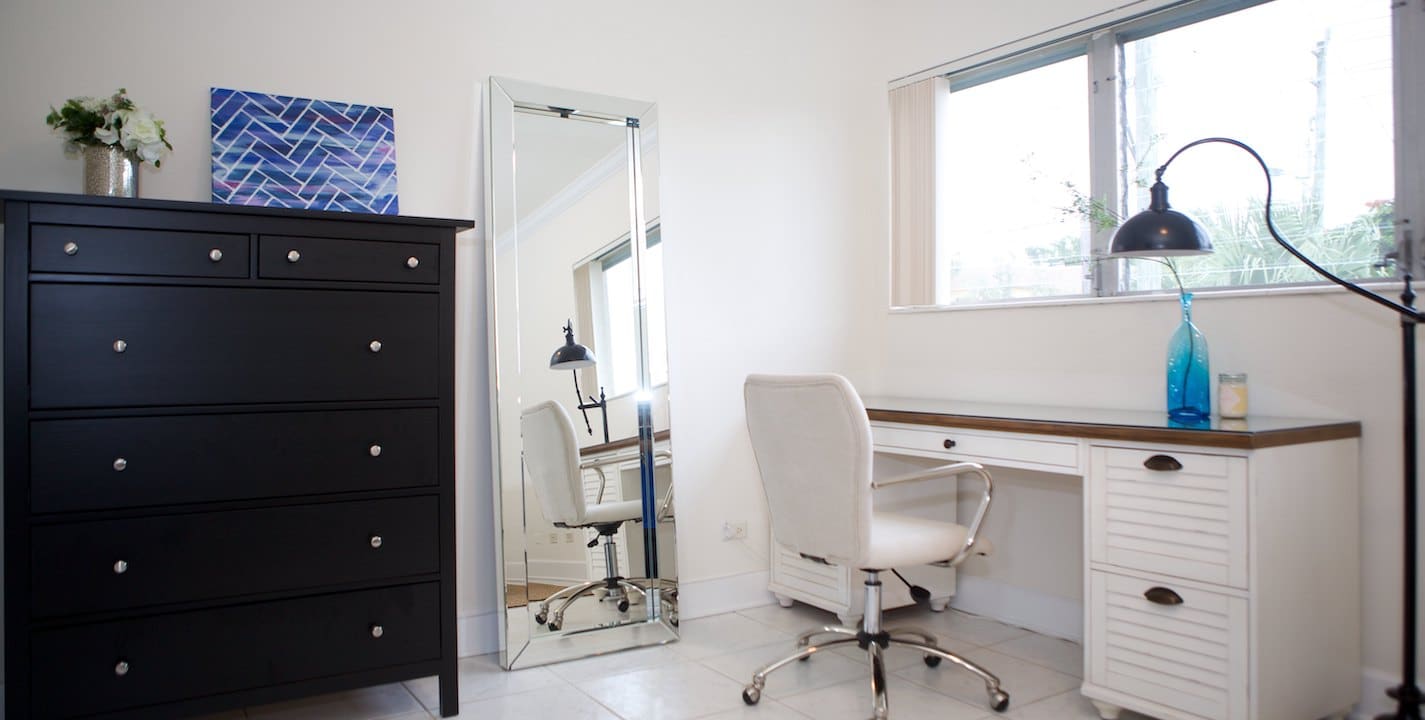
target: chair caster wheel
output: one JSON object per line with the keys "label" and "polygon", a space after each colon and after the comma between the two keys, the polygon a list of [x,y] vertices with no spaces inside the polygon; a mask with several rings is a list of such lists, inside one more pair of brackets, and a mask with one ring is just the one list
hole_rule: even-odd
{"label": "chair caster wheel", "polygon": [[617,608],[620,613],[627,612],[630,606],[628,600],[624,599],[619,601]]}
{"label": "chair caster wheel", "polygon": [[535,615],[534,619],[538,625],[544,625],[547,620],[547,616],[542,613]]}
{"label": "chair caster wheel", "polygon": [[742,693],[742,699],[748,706],[755,705],[760,701],[760,691],[754,688],[749,686]]}
{"label": "chair caster wheel", "polygon": [[679,620],[677,614],[671,616],[670,621],[671,625],[675,627],[679,627]]}
{"label": "chair caster wheel", "polygon": [[1008,708],[1010,699],[1008,693],[1001,691],[995,691],[991,696],[991,709],[997,712],[1003,712]]}
{"label": "chair caster wheel", "polygon": [[939,666],[942,661],[942,657],[935,655],[925,655],[923,658],[925,665],[932,668]]}
{"label": "chair caster wheel", "polygon": [[552,620],[547,623],[546,627],[551,631],[559,631],[563,623],[559,620]]}

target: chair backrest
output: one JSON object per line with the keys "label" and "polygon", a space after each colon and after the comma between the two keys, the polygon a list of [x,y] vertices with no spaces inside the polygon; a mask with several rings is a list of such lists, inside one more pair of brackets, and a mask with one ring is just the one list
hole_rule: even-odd
{"label": "chair backrest", "polygon": [[856,565],[864,548],[868,546],[871,513],[872,441],[868,417],[858,394],[846,379],[838,375],[753,375],[745,379],[744,392],[748,428],[769,506],[773,534],[778,541],[793,551],[837,564]]}
{"label": "chair backrest", "polygon": [[521,433],[523,445],[523,459],[525,471],[539,500],[543,514],[549,522],[577,526],[583,524],[586,508],[578,448],[573,423],[564,407],[555,401],[545,401],[524,409],[521,414]]}

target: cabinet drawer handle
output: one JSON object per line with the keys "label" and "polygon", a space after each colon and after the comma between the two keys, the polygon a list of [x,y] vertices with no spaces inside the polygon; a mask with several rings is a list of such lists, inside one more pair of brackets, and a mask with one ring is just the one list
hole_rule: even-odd
{"label": "cabinet drawer handle", "polygon": [[369,348],[372,353],[379,353],[382,348],[382,343],[378,340],[372,340],[369,345]]}
{"label": "cabinet drawer handle", "polygon": [[130,669],[130,665],[127,661],[119,660],[114,667],[114,674],[118,677],[123,677],[127,675]]}
{"label": "cabinet drawer handle", "polygon": [[121,472],[125,470],[127,466],[127,462],[125,458],[119,457],[114,460],[112,465],[114,470],[118,472]]}
{"label": "cabinet drawer handle", "polygon": [[128,569],[128,563],[123,559],[116,561],[113,565],[113,572],[120,575],[126,573]]}
{"label": "cabinet drawer handle", "polygon": [[413,269],[417,268],[420,262],[418,258],[414,256],[410,256],[412,257],[408,257],[405,263],[408,268]]}
{"label": "cabinet drawer handle", "polygon": [[943,447],[948,450],[953,448],[958,444],[955,440],[946,438],[942,443]]}
{"label": "cabinet drawer handle", "polygon": [[381,445],[377,444],[372,444],[369,448],[368,452],[371,457],[379,457],[382,453],[383,449]]}
{"label": "cabinet drawer handle", "polygon": [[1143,462],[1144,467],[1150,470],[1157,471],[1179,471],[1183,467],[1180,461],[1171,456],[1159,454],[1150,457]]}
{"label": "cabinet drawer handle", "polygon": [[122,339],[116,339],[112,345],[113,351],[117,353],[124,353],[127,348],[127,342]]}
{"label": "cabinet drawer handle", "polygon": [[222,260],[223,256],[222,249],[214,248],[209,251],[208,257],[211,261],[216,263]]}
{"label": "cabinet drawer handle", "polygon": [[71,256],[76,255],[79,249],[77,243],[73,242],[66,242],[63,247],[63,252],[67,255]]}
{"label": "cabinet drawer handle", "polygon": [[383,544],[383,538],[379,535],[372,535],[370,539],[370,546],[374,549],[379,549]]}
{"label": "cabinet drawer handle", "polygon": [[301,259],[301,254],[297,250],[293,249],[287,253],[286,258],[289,263],[296,263]]}
{"label": "cabinet drawer handle", "polygon": [[1156,604],[1168,606],[1180,605],[1184,602],[1181,596],[1174,591],[1168,588],[1160,586],[1155,586],[1144,592],[1144,596],[1147,600]]}
{"label": "cabinet drawer handle", "polygon": [[382,625],[378,624],[373,624],[370,628],[370,634],[372,638],[381,638],[384,634],[384,629]]}

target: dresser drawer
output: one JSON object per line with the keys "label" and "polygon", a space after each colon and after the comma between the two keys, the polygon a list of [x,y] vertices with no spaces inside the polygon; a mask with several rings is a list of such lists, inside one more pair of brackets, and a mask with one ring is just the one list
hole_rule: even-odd
{"label": "dresser drawer", "polygon": [[438,572],[440,559],[438,497],[433,496],[175,515],[38,526],[33,529],[33,602],[36,615],[46,617],[319,586],[334,583],[393,578]]}
{"label": "dresser drawer", "polygon": [[431,293],[375,292],[52,284],[34,284],[31,289],[30,386],[32,408],[56,408],[435,398],[438,393],[438,297]]}
{"label": "dresser drawer", "polygon": [[[440,655],[440,611],[437,584],[429,583],[182,613],[35,632],[32,650],[32,685],[36,718],[67,718],[378,668],[438,659]],[[118,674],[119,663],[126,663],[126,673]],[[379,638],[372,630],[380,625]]]}
{"label": "dresser drawer", "polygon": [[439,246],[432,244],[277,236],[262,236],[259,240],[259,276],[266,278],[415,283],[435,284],[439,281]]}
{"label": "dresser drawer", "polygon": [[438,477],[438,410],[434,408],[143,417],[34,421],[30,426],[31,512],[43,513],[261,498],[437,485]]}
{"label": "dresser drawer", "polygon": [[238,234],[190,232],[54,225],[36,225],[31,228],[30,247],[30,270],[36,272],[95,274],[245,278],[249,276],[249,235]]}
{"label": "dresser drawer", "polygon": [[[1247,467],[1245,458],[1173,451],[1161,452],[1096,446],[1092,452],[1090,479],[1090,561],[1240,588],[1248,587]],[[1149,469],[1148,465],[1178,469]]]}
{"label": "dresser drawer", "polygon": [[1063,472],[1078,472],[1078,442],[1033,438],[1002,433],[987,433],[951,428],[932,430],[881,425],[872,425],[874,444],[878,450],[904,449],[923,456],[942,456],[949,460],[984,462],[988,464]]}
{"label": "dresser drawer", "polygon": [[[1247,718],[1248,609],[1246,599],[1103,572],[1090,573],[1089,682],[1207,718],[1227,720]],[[1144,595],[1154,588],[1171,590],[1182,600],[1180,605],[1164,605],[1149,601]]]}

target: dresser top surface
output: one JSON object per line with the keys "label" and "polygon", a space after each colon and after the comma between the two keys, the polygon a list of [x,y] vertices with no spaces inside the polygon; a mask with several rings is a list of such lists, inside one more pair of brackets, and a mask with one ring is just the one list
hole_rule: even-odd
{"label": "dresser top surface", "polygon": [[1079,407],[978,402],[928,398],[866,396],[863,400],[871,419],[877,421],[1087,438],[1250,449],[1359,437],[1362,429],[1358,421],[1335,419],[1310,419],[1252,415],[1243,419],[1226,419],[1215,416],[1200,424],[1187,424],[1171,420],[1165,412]]}
{"label": "dresser top surface", "polygon": [[10,190],[0,190],[0,225],[5,222],[5,203],[13,201],[40,204],[77,205],[92,207],[104,207],[193,212],[217,212],[250,216],[334,220],[388,224],[466,229],[474,227],[474,221],[467,219],[455,219],[313,210],[234,205],[168,200],[121,198],[99,196]]}

